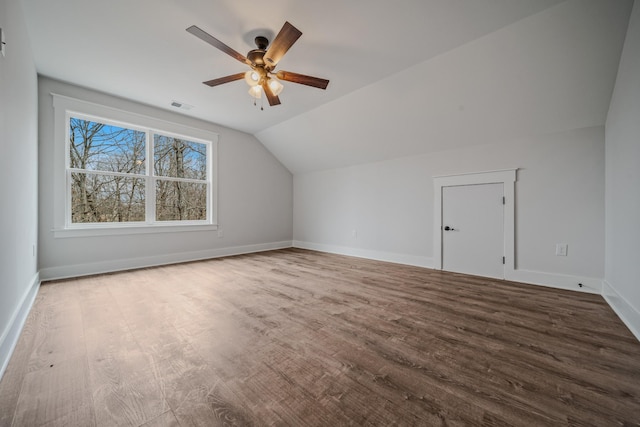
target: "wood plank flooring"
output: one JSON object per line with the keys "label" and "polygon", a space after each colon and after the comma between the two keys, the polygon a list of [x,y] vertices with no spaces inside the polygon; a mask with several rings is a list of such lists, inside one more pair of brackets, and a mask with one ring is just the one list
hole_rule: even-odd
{"label": "wood plank flooring", "polygon": [[291,249],[53,282],[42,285],[8,369],[0,383],[0,426],[186,426],[281,425],[304,426],[379,425],[459,426],[601,426],[640,425],[640,344],[599,296],[301,250]]}

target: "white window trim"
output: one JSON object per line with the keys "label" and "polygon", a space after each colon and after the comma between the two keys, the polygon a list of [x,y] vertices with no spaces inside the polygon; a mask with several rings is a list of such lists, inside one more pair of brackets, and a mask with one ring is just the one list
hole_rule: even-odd
{"label": "white window trim", "polygon": [[[54,110],[54,154],[53,159],[54,227],[53,232],[55,238],[114,235],[217,230],[218,191],[217,184],[218,134],[213,132],[118,109],[52,93]],[[67,145],[69,129],[67,125],[69,116],[103,121],[139,130],[149,130],[169,136],[173,136],[207,144],[208,171],[209,183],[211,190],[208,195],[207,210],[208,219],[204,221],[168,221],[149,223],[143,222],[72,224],[69,211],[68,176],[69,155]],[[147,171],[152,162],[147,155]]]}

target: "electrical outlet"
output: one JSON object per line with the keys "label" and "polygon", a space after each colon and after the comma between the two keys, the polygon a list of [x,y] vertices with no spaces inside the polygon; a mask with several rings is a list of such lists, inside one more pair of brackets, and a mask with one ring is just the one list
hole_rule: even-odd
{"label": "electrical outlet", "polygon": [[224,236],[224,231],[220,229],[217,232],[218,238],[223,238]]}
{"label": "electrical outlet", "polygon": [[352,231],[351,235],[353,239],[357,239],[357,230],[352,230]]}
{"label": "electrical outlet", "polygon": [[556,244],[556,256],[567,256],[568,250],[568,245],[566,244]]}

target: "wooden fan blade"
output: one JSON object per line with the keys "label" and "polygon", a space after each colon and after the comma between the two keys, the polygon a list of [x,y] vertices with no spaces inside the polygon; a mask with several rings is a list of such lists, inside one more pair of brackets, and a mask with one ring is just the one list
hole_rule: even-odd
{"label": "wooden fan blade", "polygon": [[280,31],[269,47],[264,56],[265,63],[268,69],[272,70],[290,48],[302,34],[298,29],[288,22],[285,23]]}
{"label": "wooden fan blade", "polygon": [[243,55],[209,34],[198,27],[193,25],[185,30],[209,44],[215,47],[231,56],[237,60],[243,63],[250,65],[250,61]]}
{"label": "wooden fan blade", "polygon": [[238,80],[243,79],[245,75],[245,73],[244,72],[236,74],[227,76],[211,80],[203,82],[204,84],[209,86],[211,87]]}
{"label": "wooden fan blade", "polygon": [[280,105],[281,103],[279,99],[279,97],[274,94],[269,86],[265,81],[263,84],[262,82],[262,87],[268,100],[270,106]]}
{"label": "wooden fan blade", "polygon": [[281,80],[289,81],[291,82],[319,88],[325,90],[329,83],[329,80],[319,78],[300,74],[281,70],[276,73],[276,77]]}

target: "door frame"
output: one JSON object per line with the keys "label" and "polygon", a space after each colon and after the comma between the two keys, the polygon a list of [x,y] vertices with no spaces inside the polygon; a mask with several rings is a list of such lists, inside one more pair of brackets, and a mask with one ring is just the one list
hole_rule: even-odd
{"label": "door frame", "polygon": [[443,266],[442,259],[443,240],[442,219],[442,197],[443,187],[486,184],[502,183],[505,196],[503,230],[505,262],[504,269],[504,278],[508,280],[512,278],[516,267],[515,258],[515,184],[517,176],[517,168],[501,170],[440,176],[433,176],[434,188],[434,222],[433,226],[434,246],[434,269],[442,270]]}

